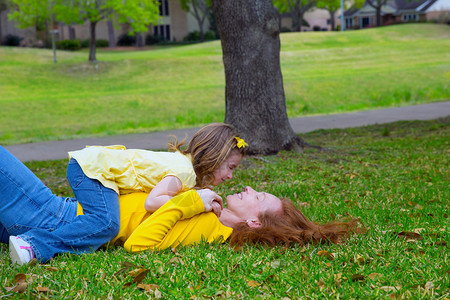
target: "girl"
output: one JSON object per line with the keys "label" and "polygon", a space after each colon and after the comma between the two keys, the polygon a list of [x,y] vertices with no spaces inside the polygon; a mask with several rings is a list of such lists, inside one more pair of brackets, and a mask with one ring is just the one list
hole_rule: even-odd
{"label": "girl", "polygon": [[[102,147],[89,147],[82,150],[69,153],[70,160],[67,170],[67,177],[76,199],[65,198],[63,202],[56,196],[22,164],[2,147],[0,151],[0,189],[2,200],[7,202],[3,207],[0,220],[8,235],[15,236],[10,239],[10,246],[19,253],[29,253],[25,260],[21,254],[19,263],[25,263],[34,257],[45,262],[60,252],[86,252],[94,250],[112,239],[118,234],[120,225],[119,195],[135,191],[149,192],[144,206],[150,211],[154,211],[176,194],[194,187],[200,188],[209,185],[216,185],[232,177],[233,170],[239,163],[244,152],[245,142],[237,137],[232,125],[217,123],[203,127],[195,134],[185,151],[178,149],[183,143],[171,143],[170,148],[176,152],[157,152],[142,150],[127,150],[122,146]],[[20,204],[24,217],[17,222],[7,212],[15,209],[19,199],[27,199]],[[77,200],[82,206],[84,214],[72,220],[74,209],[69,203]],[[48,223],[54,216],[61,221],[54,223]],[[221,211],[215,203],[215,211]]]}

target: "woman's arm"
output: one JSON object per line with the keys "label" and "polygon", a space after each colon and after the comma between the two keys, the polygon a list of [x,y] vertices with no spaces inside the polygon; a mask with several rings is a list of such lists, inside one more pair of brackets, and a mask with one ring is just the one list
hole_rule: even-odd
{"label": "woman's arm", "polygon": [[173,197],[181,191],[182,187],[182,182],[177,177],[173,176],[167,176],[158,183],[155,186],[149,194],[145,202],[145,209],[150,212],[154,212],[166,203]]}
{"label": "woman's arm", "polygon": [[[211,211],[215,203],[222,207],[222,199],[215,193],[211,191],[207,191],[199,194],[198,191],[191,190],[174,197],[144,221],[137,227],[126,241],[124,245],[125,249],[130,252],[136,252],[148,249],[160,249],[164,239],[169,232],[179,220],[187,219],[206,211]],[[184,232],[180,231],[180,235]]]}

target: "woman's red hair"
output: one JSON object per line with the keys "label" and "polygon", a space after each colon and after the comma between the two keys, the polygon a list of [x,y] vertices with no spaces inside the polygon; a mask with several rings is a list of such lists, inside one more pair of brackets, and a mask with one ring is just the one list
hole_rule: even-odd
{"label": "woman's red hair", "polygon": [[281,216],[271,213],[265,213],[259,216],[259,220],[263,226],[259,227],[249,227],[246,223],[242,222],[235,227],[231,236],[231,245],[241,246],[247,243],[254,244],[263,244],[268,246],[285,245],[287,247],[293,243],[297,243],[303,245],[307,243],[341,243],[350,233],[355,232],[358,222],[355,218],[347,222],[333,222],[326,224],[317,224],[306,218],[300,210],[296,208],[290,200],[286,199],[282,199],[283,214]]}

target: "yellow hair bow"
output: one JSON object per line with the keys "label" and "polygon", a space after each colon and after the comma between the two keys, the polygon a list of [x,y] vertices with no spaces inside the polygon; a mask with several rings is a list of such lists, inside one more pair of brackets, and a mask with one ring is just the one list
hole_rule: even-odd
{"label": "yellow hair bow", "polygon": [[248,146],[248,144],[242,139],[238,137],[235,137],[235,138],[237,142],[237,147],[240,148],[244,148]]}

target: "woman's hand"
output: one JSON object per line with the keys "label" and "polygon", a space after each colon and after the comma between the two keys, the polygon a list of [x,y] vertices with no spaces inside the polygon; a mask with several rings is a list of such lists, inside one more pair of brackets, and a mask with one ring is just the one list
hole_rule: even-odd
{"label": "woman's hand", "polygon": [[201,199],[204,205],[206,213],[212,210],[218,217],[220,217],[222,209],[223,209],[223,202],[222,198],[213,191],[209,189],[199,189],[201,190],[197,190],[197,192]]}

